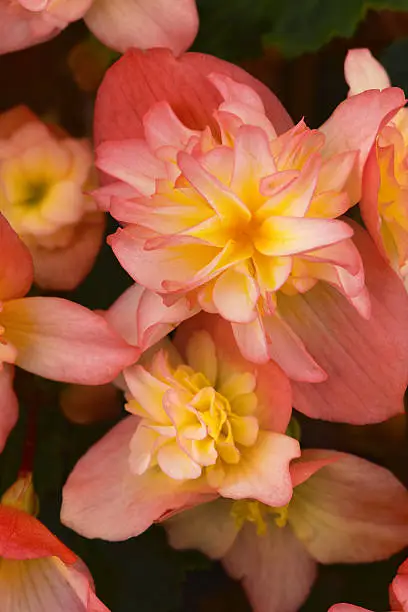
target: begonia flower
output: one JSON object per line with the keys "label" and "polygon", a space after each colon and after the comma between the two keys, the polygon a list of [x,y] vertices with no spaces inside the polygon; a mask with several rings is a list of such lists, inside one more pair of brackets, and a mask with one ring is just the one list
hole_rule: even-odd
{"label": "begonia flower", "polygon": [[91,269],[101,246],[105,227],[105,215],[97,209],[93,198],[85,193],[96,186],[91,148],[88,140],[71,138],[62,129],[47,126],[25,107],[17,107],[0,116],[0,210],[29,249],[33,258],[35,282],[42,288],[56,290],[72,290],[84,279]]}
{"label": "begonia flower", "polygon": [[251,499],[237,501],[217,500],[175,515],[162,523],[168,532],[170,544],[178,549],[196,548],[214,559],[220,559],[226,571],[234,578],[241,581],[254,612],[297,612],[306,599],[315,580],[319,563],[363,563],[385,559],[408,544],[408,493],[400,482],[387,470],[355,456],[328,451],[306,450],[299,461],[293,462],[291,467],[294,487],[293,498],[285,508],[271,509]]}
{"label": "begonia flower", "polygon": [[146,48],[153,47],[169,47],[177,54],[185,50],[192,44],[198,30],[198,17],[195,0],[92,0],[0,0],[0,54],[23,49],[50,39],[57,35],[71,23],[83,17],[90,30],[106,45],[122,52],[133,46]]}
{"label": "begonia flower", "polygon": [[[390,604],[392,612],[408,612],[408,560],[405,560],[398,569],[398,571],[389,588]],[[344,603],[333,605],[328,612],[372,612],[364,608]]]}
{"label": "begonia flower", "polygon": [[[119,262],[140,285],[161,296],[164,305],[181,311],[189,305],[193,315],[197,308],[219,315],[230,322],[243,356],[259,364],[273,358],[295,382],[295,406],[313,417],[362,423],[382,420],[400,411],[407,380],[406,356],[408,327],[402,312],[408,301],[393,272],[381,262],[364,232],[337,218],[359,199],[363,165],[383,119],[398,110],[404,103],[403,91],[393,88],[362,93],[342,103],[319,131],[309,129],[303,121],[295,127],[274,94],[239,68],[212,57],[189,53],[176,60],[168,50],[131,50],[108,71],[98,94],[95,116],[98,167],[112,179],[95,194],[100,204],[125,226],[109,239]],[[366,268],[366,284],[362,259]]]}
{"label": "begonia flower", "polygon": [[113,380],[122,369],[136,360],[140,351],[126,343],[102,317],[75,303],[60,298],[42,297],[25,298],[33,280],[33,266],[29,252],[5,219],[0,214],[0,416],[0,446],[4,445],[5,440],[17,417],[17,401],[12,390],[12,368],[7,364],[14,364],[35,374],[59,381],[90,385],[99,385]]}
{"label": "begonia flower", "polygon": [[167,343],[140,363],[124,370],[124,377],[128,388],[126,409],[132,414],[117,425],[81,458],[68,479],[63,491],[62,522],[85,536],[114,540],[125,539],[139,534],[167,514],[219,497],[234,499],[254,498],[271,507],[285,506],[291,498],[292,490],[289,462],[300,454],[299,441],[285,434],[291,418],[291,396],[289,382],[278,366],[272,362],[256,365],[243,359],[235,345],[230,327],[221,318],[199,315],[178,328],[173,344]]}
{"label": "begonia flower", "polygon": [[[408,277],[408,174],[407,170],[408,158],[408,109],[403,108],[383,126],[373,145],[367,161],[363,177],[363,190],[361,204],[361,211],[365,223],[380,251],[404,280]],[[345,64],[345,75],[350,88],[349,95],[352,96],[366,89],[384,89],[390,86],[389,78],[385,70],[377,60],[373,57],[368,49],[354,49],[348,52]]]}
{"label": "begonia flower", "polygon": [[107,608],[96,596],[92,579],[88,570],[82,561],[60,541],[39,521],[35,517],[35,503],[31,475],[27,475],[19,479],[4,495],[0,504],[0,587],[2,610],[8,612],[74,612],[108,612]]}

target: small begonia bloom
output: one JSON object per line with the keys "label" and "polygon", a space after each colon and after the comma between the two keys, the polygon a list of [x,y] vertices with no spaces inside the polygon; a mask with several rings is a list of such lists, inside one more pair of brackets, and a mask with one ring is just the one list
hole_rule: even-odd
{"label": "small begonia bloom", "polygon": [[[398,569],[398,571],[389,588],[390,603],[392,612],[408,612],[408,560],[405,560]],[[342,604],[337,604],[331,607],[328,612],[371,612],[370,610],[349,604],[341,603]]]}
{"label": "small begonia bloom", "polygon": [[29,47],[53,38],[72,22],[84,17],[89,29],[106,45],[121,52],[134,46],[145,48],[156,47],[168,47],[178,54],[184,51],[192,44],[198,29],[198,17],[195,0],[116,0],[112,2],[108,0],[0,0],[0,53],[6,53]]}
{"label": "small begonia bloom", "polygon": [[0,210],[29,249],[33,258],[35,283],[46,289],[61,290],[72,290],[84,279],[92,267],[101,245],[105,226],[105,215],[97,210],[94,199],[85,193],[96,186],[91,148],[88,140],[71,138],[60,129],[47,126],[25,107],[17,107],[0,116]]}
{"label": "small begonia bloom", "polygon": [[173,344],[158,350],[140,363],[124,370],[124,377],[128,388],[126,409],[132,414],[116,426],[79,461],[63,489],[62,522],[84,535],[111,540],[125,539],[137,535],[168,514],[221,496],[232,499],[252,497],[269,506],[280,507],[288,503],[293,493],[288,463],[300,455],[299,442],[285,433],[291,417],[291,395],[288,380],[278,366],[272,362],[259,366],[244,360],[235,345],[230,327],[221,318],[199,315],[179,327]]}
{"label": "small begonia bloom", "polygon": [[[405,281],[408,274],[408,175],[407,171],[408,155],[408,109],[403,108],[382,128],[374,143],[367,161],[363,177],[363,191],[361,203],[361,210],[364,221],[373,238],[381,252]],[[382,89],[390,86],[389,78],[385,70],[367,49],[355,49],[348,52],[345,64],[345,76],[350,87],[349,96],[354,95],[362,90],[375,88]]]}
{"label": "small begonia bloom", "polygon": [[34,495],[31,482],[31,476],[21,478],[4,496],[0,504],[0,586],[2,609],[6,612],[77,612],[108,612],[107,608],[96,596],[92,579],[84,563],[60,541],[39,521],[29,513],[36,507],[29,501]]}
{"label": "small begonia bloom", "polygon": [[385,559],[408,544],[408,493],[400,482],[387,470],[355,456],[327,451],[306,450],[299,461],[293,462],[291,467],[294,489],[293,498],[286,507],[278,509],[269,508],[251,499],[233,502],[226,500],[216,500],[173,516],[163,523],[168,533],[170,544],[178,549],[196,548],[214,559],[220,559],[225,569],[233,578],[241,580],[254,612],[297,612],[307,597],[316,577],[318,563],[363,563]]}
{"label": "small begonia bloom", "polygon": [[[23,244],[4,217],[0,214],[0,367],[4,364],[15,364],[35,374],[59,381],[91,385],[103,384],[114,379],[122,369],[137,359],[140,351],[126,343],[102,317],[78,304],[59,298],[37,297],[25,298],[33,280],[33,267],[28,248]],[[9,370],[0,371],[0,380],[5,384],[10,381]]]}
{"label": "small begonia bloom", "polygon": [[[360,253],[353,241],[352,225],[336,219],[359,199],[362,168],[383,119],[405,103],[402,90],[368,91],[342,103],[320,130],[310,130],[302,121],[294,127],[279,101],[264,86],[235,66],[202,54],[187,54],[177,60],[165,49],[142,52],[131,50],[109,70],[98,94],[95,116],[98,167],[113,179],[96,193],[99,203],[124,225],[109,241],[121,264],[140,285],[162,296],[163,304],[180,311],[187,306],[218,314],[230,322],[243,356],[259,364],[273,358],[303,390],[305,383],[320,382],[315,393],[320,401],[302,400],[301,410],[321,418],[364,423],[383,419],[401,410],[401,399],[408,379],[404,356],[389,396],[378,401],[376,384],[385,374],[384,350],[401,355],[407,351],[408,329],[399,311],[408,303],[391,270],[381,268],[382,280],[393,286],[385,308],[370,307],[370,297],[375,299],[379,290],[377,270],[368,270],[372,283],[366,287],[361,256],[371,265],[373,248],[362,238],[365,251]],[[312,351],[302,337],[310,334],[314,338],[330,335],[330,352],[324,343],[314,343]],[[309,323],[305,326],[295,312],[298,303],[307,303]],[[356,379],[355,361],[364,365],[368,386]],[[395,341],[390,343],[389,327],[396,316],[399,320]],[[335,322],[335,329],[321,325],[323,309]],[[347,393],[337,404],[335,389]],[[351,336],[354,350],[347,350]]]}

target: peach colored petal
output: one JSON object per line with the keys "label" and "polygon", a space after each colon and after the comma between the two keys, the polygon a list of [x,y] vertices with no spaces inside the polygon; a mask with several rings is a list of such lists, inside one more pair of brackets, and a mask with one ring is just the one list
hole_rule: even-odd
{"label": "peach colored petal", "polygon": [[89,538],[102,538],[109,541],[126,539],[138,535],[148,528],[154,521],[158,521],[165,513],[200,503],[206,500],[206,494],[191,481],[188,485],[169,478],[160,471],[148,470],[142,477],[132,474],[129,467],[129,444],[135,430],[136,417],[128,417],[117,425],[82,457],[68,479],[63,491],[63,503],[61,513],[61,522]]}
{"label": "peach colored petal", "polygon": [[376,89],[383,90],[391,86],[390,80],[386,71],[380,63],[376,60],[368,49],[361,48],[359,49],[352,49],[348,51],[345,62],[344,68],[346,81],[350,88],[349,95],[355,95],[367,90]]}
{"label": "peach colored petal", "polygon": [[327,155],[333,155],[354,150],[359,150],[358,164],[348,182],[348,189],[352,205],[359,200],[361,192],[361,176],[364,165],[381,125],[385,118],[390,119],[405,103],[405,97],[403,91],[397,88],[388,88],[383,91],[367,91],[347,99],[339,105],[329,119],[319,129],[327,136],[323,152]]}
{"label": "peach colored petal", "polygon": [[154,47],[164,47],[169,48],[177,55],[183,52],[192,44],[198,29],[198,18],[195,0],[174,0],[171,5],[165,0],[117,0],[113,3],[109,0],[95,0],[85,17],[86,23],[95,36],[108,46],[122,52],[131,47],[146,49]]}
{"label": "peach colored petal", "polygon": [[408,611],[408,564],[407,559],[398,569],[397,575],[395,577],[390,586],[390,601],[392,610],[404,612]]}
{"label": "peach colored petal", "polygon": [[260,432],[255,446],[242,455],[239,463],[235,465],[229,465],[224,479],[218,489],[222,496],[234,499],[254,499],[271,506],[283,506],[288,503],[292,495],[292,488],[289,470],[289,461],[301,455],[298,441],[285,435],[268,432]]}
{"label": "peach colored petal", "polygon": [[166,530],[170,545],[176,549],[197,549],[213,559],[218,559],[224,556],[232,546],[238,534],[239,530],[231,514],[232,502],[221,498],[211,502],[203,504],[178,514],[164,521],[163,526]]}
{"label": "peach colored petal", "polygon": [[34,297],[6,302],[0,315],[1,324],[6,328],[5,339],[13,344],[18,350],[16,364],[29,371],[55,380],[85,384],[101,384],[113,380],[120,371],[139,357],[139,350],[125,343],[113,330],[102,317],[75,303],[57,298]]}
{"label": "peach colored petal", "polygon": [[5,218],[0,213],[0,247],[1,255],[0,278],[0,300],[5,300],[24,296],[28,291],[31,285],[33,278],[33,266],[30,254],[27,248],[18,237]]}
{"label": "peach colored petal", "polygon": [[74,289],[84,280],[91,270],[101,247],[106,223],[106,219],[103,213],[96,212],[87,214],[77,225],[71,242],[67,247],[50,249],[34,244],[30,246],[30,250],[34,265],[34,279],[36,284],[44,289],[56,291],[70,291]]}
{"label": "peach colored petal", "polygon": [[234,579],[242,581],[242,585],[254,610],[258,612],[297,612],[306,599],[316,577],[317,571],[316,563],[293,534],[289,527],[279,528],[269,523],[267,533],[263,535],[257,535],[254,525],[246,524],[237,537],[234,544],[224,557],[222,562],[226,570]]}
{"label": "peach colored petal", "polygon": [[256,282],[250,275],[248,271],[240,271],[235,268],[231,268],[227,270],[216,280],[213,291],[213,301],[221,316],[226,319],[238,323],[248,323],[256,317],[256,305],[259,295],[259,289]]}
{"label": "peach colored petal", "polygon": [[340,459],[323,467],[295,489],[294,496],[289,508],[289,523],[297,536],[315,559],[323,563],[334,563],[369,562],[384,559],[404,548],[408,543],[408,493],[403,485],[387,470],[360,458],[350,455],[344,455]]}
{"label": "peach colored petal", "polygon": [[406,314],[408,305],[405,289],[395,273],[385,264],[366,232],[353,223],[355,242],[364,261],[367,287],[372,306],[371,320],[366,321],[333,289],[320,283],[306,294],[289,297],[281,295],[278,301],[279,311],[286,322],[304,343],[309,353],[328,374],[327,380],[317,385],[310,385],[299,382],[294,382],[294,407],[312,417],[358,424],[382,421],[402,411],[402,400],[407,382],[408,331]]}

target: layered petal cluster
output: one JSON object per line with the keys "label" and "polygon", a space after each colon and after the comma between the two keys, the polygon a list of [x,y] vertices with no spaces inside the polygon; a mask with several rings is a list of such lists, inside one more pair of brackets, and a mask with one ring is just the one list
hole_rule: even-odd
{"label": "layered petal cluster", "polygon": [[[285,508],[271,509],[251,499],[232,502],[228,500],[216,500],[174,516],[164,522],[171,545],[178,549],[196,548],[214,559],[220,559],[227,572],[234,578],[241,580],[254,612],[297,612],[307,597],[316,577],[318,563],[346,563],[367,562],[385,559],[408,544],[408,492],[389,471],[354,456],[325,451],[305,450],[301,459],[293,463],[291,468],[294,487],[293,498]],[[355,609],[341,604],[332,611],[347,612]]]}
{"label": "layered petal cluster", "polygon": [[[408,609],[408,561],[406,560],[399,568],[397,574],[393,580],[389,589],[391,612],[406,612]],[[328,612],[372,612],[366,609],[349,604],[342,603],[332,606]]]}
{"label": "layered petal cluster", "polygon": [[[408,162],[408,110],[404,108],[399,111],[389,122],[385,121],[369,155],[363,177],[363,190],[361,204],[362,215],[368,229],[381,252],[405,281],[408,273],[408,178],[407,170]],[[368,49],[354,49],[349,52],[345,64],[345,75],[350,88],[349,95],[354,95],[366,89],[378,88],[382,89],[390,86],[388,75],[379,62],[373,57]]]}
{"label": "layered petal cluster", "polygon": [[30,474],[19,479],[3,497],[0,506],[0,585],[2,609],[11,612],[33,612],[40,610],[47,612],[108,612],[107,608],[96,596],[92,579],[84,563],[49,531],[44,525],[33,516],[35,507]]}
{"label": "layered petal cluster", "polygon": [[91,385],[97,385],[113,380],[122,369],[137,359],[139,350],[127,344],[102,317],[77,304],[58,298],[39,297],[25,298],[33,279],[33,266],[29,252],[5,219],[0,214],[0,386],[1,390],[0,409],[0,442],[1,448],[17,417],[17,401],[12,389],[12,363],[34,373],[55,380]]}
{"label": "layered petal cluster", "polygon": [[[299,409],[324,418],[338,419],[348,405],[353,422],[379,420],[399,410],[408,370],[404,366],[395,379],[397,399],[378,401],[374,383],[384,375],[384,350],[402,354],[407,350],[408,330],[402,320],[391,344],[389,330],[406,300],[391,270],[376,262],[371,243],[348,223],[337,218],[360,198],[362,168],[384,117],[396,112],[404,102],[402,90],[368,91],[343,102],[320,130],[310,130],[303,121],[295,127],[275,96],[241,69],[209,56],[188,53],[177,60],[167,50],[152,50],[144,54],[132,49],[109,70],[100,89],[96,107],[97,166],[112,179],[95,194],[101,206],[123,224],[109,242],[121,264],[139,284],[161,297],[163,306],[174,310],[158,317],[170,323],[179,323],[180,312],[204,310],[229,320],[244,358],[261,364],[273,358],[292,379],[298,381]],[[312,400],[304,383],[321,382]],[[345,401],[327,400],[344,394],[345,384],[353,389]],[[355,378],[356,370],[363,369],[367,384]],[[378,406],[369,418],[364,414],[374,401]],[[368,266],[366,286],[362,258]],[[394,289],[384,293],[385,283]]]}
{"label": "layered petal cluster", "polygon": [[72,22],[84,17],[89,28],[103,43],[119,51],[135,46],[145,48],[162,46],[171,48],[175,53],[180,53],[192,44],[198,29],[198,16],[194,0],[149,0],[116,0],[112,3],[108,0],[0,0],[0,54],[26,48],[52,38]]}
{"label": "layered petal cluster", "polygon": [[91,269],[101,245],[105,224],[104,214],[96,209],[94,201],[86,192],[95,187],[95,181],[91,148],[88,141],[71,138],[59,128],[47,126],[25,107],[17,107],[0,116],[0,211],[29,248],[34,262],[34,274],[36,283],[45,289],[72,290],[81,282]]}
{"label": "layered petal cluster", "polygon": [[172,513],[221,496],[232,499],[254,498],[271,508],[286,506],[292,495],[292,486],[288,463],[301,454],[297,440],[285,434],[291,417],[291,398],[289,382],[279,368],[273,363],[257,366],[244,360],[234,344],[231,330],[225,322],[207,315],[200,315],[179,327],[173,345],[165,345],[142,359],[143,363],[125,369],[124,376],[128,388],[126,409],[133,414],[120,423],[81,459],[68,479],[63,491],[62,522],[88,537],[100,537],[110,540],[124,539],[141,533],[153,523]]}

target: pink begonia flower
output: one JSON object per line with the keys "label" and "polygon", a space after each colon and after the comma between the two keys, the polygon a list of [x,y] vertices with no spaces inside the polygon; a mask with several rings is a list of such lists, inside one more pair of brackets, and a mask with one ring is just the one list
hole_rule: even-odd
{"label": "pink begonia flower", "polygon": [[72,290],[84,279],[91,269],[101,246],[105,227],[105,215],[97,210],[94,199],[85,193],[96,186],[91,148],[88,140],[71,138],[58,127],[47,126],[25,107],[17,107],[0,116],[0,210],[29,249],[34,262],[34,280],[41,288],[56,290]]}
{"label": "pink begonia flower", "polygon": [[108,46],[122,52],[133,46],[145,48],[156,47],[168,47],[178,54],[184,51],[192,44],[198,29],[198,17],[195,0],[9,0],[0,0],[0,54],[26,48],[53,38],[72,22],[84,17],[86,24],[96,37]]}
{"label": "pink begonia flower", "polygon": [[[398,570],[397,574],[391,583],[389,591],[391,608],[392,612],[408,612],[408,559],[401,564]],[[366,609],[349,604],[343,603],[341,604],[337,604],[331,607],[328,612],[372,612]]]}
{"label": "pink begonia flower", "polygon": [[226,500],[217,500],[175,515],[163,523],[168,533],[170,544],[178,549],[196,548],[214,559],[220,559],[225,569],[233,578],[241,580],[254,612],[297,612],[307,597],[316,577],[318,563],[364,563],[388,558],[408,544],[408,493],[403,485],[387,470],[355,456],[328,451],[306,450],[299,461],[293,462],[291,468],[294,487],[293,498],[285,508],[272,509],[250,499],[233,502]]}
{"label": "pink begonia flower", "polygon": [[[365,223],[380,251],[404,280],[408,287],[408,174],[407,170],[408,156],[408,109],[402,108],[388,123],[384,120],[384,125],[374,143],[368,157],[363,177],[363,191],[361,203],[361,211]],[[345,76],[350,87],[349,96],[357,94],[365,89],[384,89],[391,85],[386,71],[367,49],[355,49],[348,52],[345,64]]]}
{"label": "pink begonia flower", "polygon": [[83,562],[48,530],[44,525],[33,516],[36,512],[35,494],[32,487],[31,474],[19,479],[4,495],[0,504],[0,586],[2,609],[6,612],[36,612],[40,610],[46,612],[108,612],[108,608],[96,597],[92,577]]}
{"label": "pink begonia flower", "polygon": [[90,385],[102,384],[113,380],[123,368],[132,363],[138,358],[140,351],[126,343],[102,317],[75,303],[59,298],[38,297],[24,298],[31,285],[33,277],[33,267],[30,253],[0,213],[0,442],[0,451],[17,417],[17,401],[12,390],[12,368],[7,364],[15,364],[35,374],[59,381]]}
{"label": "pink begonia flower", "polygon": [[163,343],[161,348],[123,372],[128,389],[126,409],[132,414],[117,425],[78,462],[63,489],[62,522],[87,537],[119,540],[138,535],[153,523],[172,513],[221,496],[232,499],[254,498],[271,507],[281,507],[288,503],[292,495],[292,486],[288,463],[301,454],[298,441],[285,434],[291,418],[291,397],[289,381],[274,362],[258,365],[245,361],[235,345],[230,327],[221,319],[202,314],[179,327],[173,344]]}
{"label": "pink begonia flower", "polygon": [[[295,381],[295,406],[311,416],[355,423],[377,422],[401,411],[407,376],[408,327],[404,312],[408,302],[396,275],[382,262],[363,230],[355,229],[355,246],[352,226],[336,218],[359,198],[362,167],[383,119],[405,103],[402,90],[368,91],[341,104],[320,130],[311,130],[301,121],[295,128],[279,101],[267,88],[237,67],[207,55],[187,54],[176,60],[168,50],[158,49],[145,52],[131,50],[107,72],[98,94],[94,118],[98,167],[115,179],[96,192],[99,203],[124,225],[111,239],[111,245],[121,264],[139,284],[161,296],[163,304],[179,312],[159,315],[162,321],[178,323],[180,311],[203,309],[229,320],[244,357],[260,364],[272,358]],[[366,286],[361,255],[366,268]]]}

